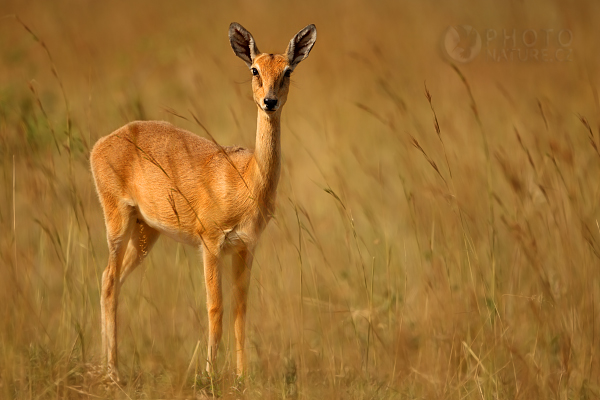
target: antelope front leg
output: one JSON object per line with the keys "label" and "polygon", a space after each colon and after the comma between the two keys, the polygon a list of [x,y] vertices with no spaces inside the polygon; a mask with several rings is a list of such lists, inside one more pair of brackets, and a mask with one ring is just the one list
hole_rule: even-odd
{"label": "antelope front leg", "polygon": [[207,357],[207,372],[212,373],[215,369],[215,362],[217,354],[218,346],[220,342],[222,334],[222,325],[223,307],[222,298],[221,279],[220,262],[219,255],[216,250],[210,249],[205,246],[203,259],[204,263],[204,269],[207,297],[207,305],[209,324],[209,333]]}
{"label": "antelope front leg", "polygon": [[236,352],[237,356],[237,372],[238,376],[242,376],[245,371],[245,367],[246,363],[244,346],[245,338],[245,324],[247,305],[247,297],[250,280],[253,257],[251,250],[246,249],[233,254],[232,258],[234,286],[233,291],[234,301],[235,323]]}

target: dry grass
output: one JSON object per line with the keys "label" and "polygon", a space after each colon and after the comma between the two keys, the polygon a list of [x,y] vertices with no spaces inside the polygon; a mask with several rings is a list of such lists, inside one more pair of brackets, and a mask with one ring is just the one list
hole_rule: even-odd
{"label": "dry grass", "polygon": [[[599,4],[586,2],[428,2],[242,2],[225,6],[195,2],[3,2],[1,14],[17,14],[33,34],[12,17],[0,20],[0,398],[36,399],[93,398],[189,398],[216,395],[226,398],[589,399],[600,397],[599,365],[600,309],[600,107],[598,99],[600,41],[596,32]],[[256,113],[244,64],[230,51],[226,33],[229,22],[238,20],[254,34],[262,51],[282,51],[293,34],[308,23],[316,23],[320,37],[309,59],[298,69],[283,120],[283,166],[276,217],[263,236],[253,270],[247,327],[250,375],[241,383],[234,380],[232,321],[228,317],[219,357],[220,374],[212,381],[196,373],[206,351],[206,313],[201,260],[195,250],[161,238],[146,263],[131,275],[120,296],[120,370],[129,382],[121,388],[105,384],[99,371],[99,278],[107,259],[104,225],[88,165],[89,149],[97,139],[133,119],[164,119],[203,135],[195,123],[176,118],[169,109],[190,118],[192,111],[220,143],[253,146]],[[495,62],[481,58],[455,68],[442,58],[438,44],[446,26],[467,23],[479,29],[571,29],[573,62]]]}

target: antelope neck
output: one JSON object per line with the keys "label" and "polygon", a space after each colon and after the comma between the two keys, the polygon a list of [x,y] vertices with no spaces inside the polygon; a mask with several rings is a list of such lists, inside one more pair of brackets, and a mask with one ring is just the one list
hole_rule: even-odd
{"label": "antelope neck", "polygon": [[257,195],[264,194],[269,195],[276,187],[279,179],[281,150],[280,145],[280,127],[281,109],[269,115],[262,110],[258,110],[256,139],[254,155],[254,170],[252,174],[255,192]]}

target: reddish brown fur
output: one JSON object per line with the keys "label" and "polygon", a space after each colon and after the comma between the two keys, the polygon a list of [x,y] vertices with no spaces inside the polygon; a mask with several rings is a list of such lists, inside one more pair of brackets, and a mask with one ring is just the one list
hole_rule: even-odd
{"label": "reddish brown fur", "polygon": [[[254,249],[274,210],[277,186],[280,170],[280,121],[282,107],[286,101],[290,83],[285,72],[307,56],[316,38],[315,26],[310,26],[299,32],[292,40],[285,55],[260,54],[251,35],[236,23],[230,26],[230,38],[235,53],[260,74],[252,78],[253,97],[259,109],[255,151],[238,148],[223,147],[165,122],[133,122],[98,140],[91,153],[90,160],[98,194],[105,216],[109,253],[108,265],[103,274],[101,303],[103,350],[110,374],[117,378],[117,325],[116,314],[120,287],[128,275],[145,257],[161,233],[203,250],[209,324],[209,337],[207,370],[212,370],[222,331],[222,301],[220,267],[222,256],[228,252],[233,255],[235,329],[238,373],[243,374],[245,365],[244,348],[246,302]],[[277,107],[269,110],[264,99],[277,99]]]}

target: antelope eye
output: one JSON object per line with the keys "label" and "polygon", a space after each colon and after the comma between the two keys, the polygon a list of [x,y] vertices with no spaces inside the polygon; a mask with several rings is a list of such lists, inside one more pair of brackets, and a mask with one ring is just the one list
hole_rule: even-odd
{"label": "antelope eye", "polygon": [[285,71],[284,76],[288,78],[291,76],[292,70],[289,69]]}
{"label": "antelope eye", "polygon": [[251,68],[251,71],[252,75],[257,76],[259,75],[259,73],[257,69],[255,68]]}

